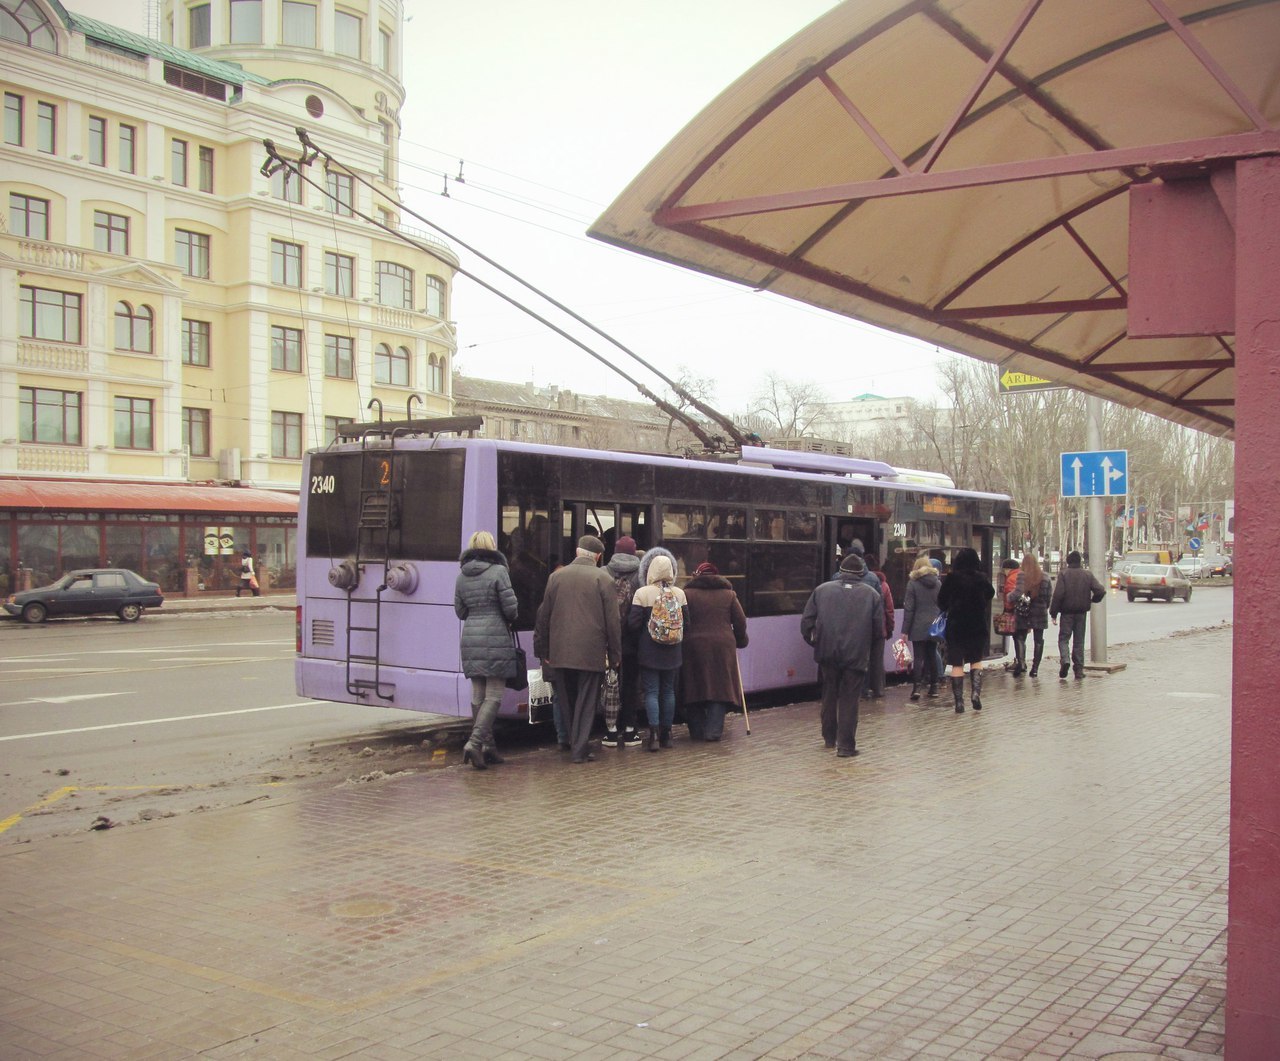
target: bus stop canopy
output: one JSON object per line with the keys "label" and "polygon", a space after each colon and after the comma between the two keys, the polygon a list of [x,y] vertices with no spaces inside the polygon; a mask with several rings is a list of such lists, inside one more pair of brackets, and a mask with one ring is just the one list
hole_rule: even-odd
{"label": "bus stop canopy", "polygon": [[1226,437],[1235,431],[1234,248],[1234,160],[1280,154],[1280,3],[1275,0],[1107,0],[1088,4],[1048,0],[847,0],[767,56],[700,113],[628,187],[590,229],[599,239],[821,307]]}

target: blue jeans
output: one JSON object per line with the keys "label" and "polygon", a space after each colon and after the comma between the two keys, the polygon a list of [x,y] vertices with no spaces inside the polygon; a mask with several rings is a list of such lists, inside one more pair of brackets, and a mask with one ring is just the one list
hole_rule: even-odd
{"label": "blue jeans", "polygon": [[659,670],[641,666],[640,673],[642,700],[646,711],[648,726],[653,727],[670,729],[674,722],[676,681],[679,673],[678,669]]}

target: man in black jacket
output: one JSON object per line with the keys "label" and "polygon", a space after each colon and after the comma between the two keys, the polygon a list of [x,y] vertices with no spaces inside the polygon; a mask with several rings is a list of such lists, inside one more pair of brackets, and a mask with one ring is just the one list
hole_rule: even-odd
{"label": "man in black jacket", "polygon": [[1084,640],[1088,614],[1092,604],[1103,601],[1105,590],[1091,572],[1083,568],[1081,552],[1073,551],[1067,555],[1067,568],[1061,571],[1055,585],[1049,609],[1050,617],[1059,621],[1058,641],[1060,661],[1059,678],[1066,679],[1069,670],[1073,669],[1075,679],[1084,678]]}

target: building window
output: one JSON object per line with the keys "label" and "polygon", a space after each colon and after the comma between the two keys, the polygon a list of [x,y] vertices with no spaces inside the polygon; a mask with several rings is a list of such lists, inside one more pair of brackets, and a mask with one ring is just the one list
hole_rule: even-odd
{"label": "building window", "polygon": [[446,283],[442,278],[432,275],[425,277],[426,313],[441,319],[446,318]]}
{"label": "building window", "polygon": [[206,409],[183,407],[182,412],[182,424],[183,442],[191,456],[208,457],[211,453],[211,411]]}
{"label": "building window", "polygon": [[382,70],[389,73],[395,73],[392,69],[392,35],[387,29],[379,29],[379,65]]}
{"label": "building window", "polygon": [[0,5],[0,39],[10,40],[17,44],[49,52],[56,52],[56,39],[49,21],[37,4],[29,0],[4,0]]}
{"label": "building window", "polygon": [[271,174],[271,191],[274,198],[290,203],[301,204],[303,200],[303,183],[299,176],[289,167],[283,166]]}
{"label": "building window", "polygon": [[101,117],[90,116],[88,126],[88,159],[91,164],[99,166],[107,166],[106,153],[107,120]]}
{"label": "building window", "polygon": [[115,348],[119,350],[144,353],[153,353],[153,344],[154,313],[149,306],[141,305],[135,311],[128,302],[122,301],[115,305]]}
{"label": "building window", "polygon": [[20,387],[20,426],[19,435],[20,441],[46,444],[81,445],[81,394],[43,388]]}
{"label": "building window", "polygon": [[206,3],[191,7],[188,12],[188,48],[193,49],[208,47],[211,43],[211,5]]}
{"label": "building window", "polygon": [[271,278],[273,283],[294,287],[302,287],[302,245],[272,239],[270,252]]}
{"label": "building window", "polygon": [[362,20],[354,14],[342,11],[335,11],[335,50],[338,54],[359,59],[362,53],[361,45],[362,25]]}
{"label": "building window", "polygon": [[302,459],[302,413],[272,411],[272,454],[273,458],[292,459]]}
{"label": "building window", "polygon": [[52,154],[56,153],[57,113],[56,105],[46,102],[37,102],[37,130],[36,147],[40,152]]}
{"label": "building window", "polygon": [[200,191],[210,193],[214,192],[214,148],[206,146],[198,146],[198,187]]}
{"label": "building window", "polygon": [[124,216],[101,211],[94,211],[94,250],[120,255],[129,255],[129,219]]}
{"label": "building window", "polygon": [[324,252],[324,289],[328,294],[343,297],[354,297],[354,257],[332,252]]}
{"label": "building window", "polygon": [[348,379],[353,378],[353,366],[354,340],[348,336],[325,335],[325,376]]}
{"label": "building window", "polygon": [[437,356],[433,354],[428,359],[428,390],[434,393],[444,393],[445,372],[446,360],[444,355]]}
{"label": "building window", "polygon": [[271,360],[271,368],[278,371],[295,372],[302,372],[302,332],[298,329],[272,325],[270,332]]}
{"label": "building window", "polygon": [[136,130],[133,126],[122,124],[119,126],[118,145],[118,166],[121,172],[136,173]]}
{"label": "building window", "polygon": [[153,401],[146,399],[123,397],[115,397],[114,402],[114,444],[116,448],[147,450],[153,449]]}
{"label": "building window", "polygon": [[210,367],[211,334],[211,322],[183,318],[181,325],[182,364],[201,367]]}
{"label": "building window", "polygon": [[326,198],[326,204],[329,212],[348,217],[353,216],[354,192],[354,182],[351,176],[330,171],[326,175],[326,185],[328,194]]}
{"label": "building window", "polygon": [[316,9],[313,4],[298,2],[298,0],[283,0],[282,7],[283,24],[282,29],[282,44],[313,48],[316,46]]}
{"label": "building window", "polygon": [[381,118],[378,121],[382,146],[382,152],[380,166],[380,176],[389,181],[393,179],[394,168],[393,163],[393,152],[394,140],[391,123]]}
{"label": "building window", "polygon": [[180,186],[186,186],[188,182],[188,142],[174,138],[171,142],[171,182]]}
{"label": "building window", "polygon": [[9,226],[12,234],[46,241],[49,237],[49,201],[11,192],[9,196],[10,217]]}
{"label": "building window", "polygon": [[5,92],[4,140],[6,144],[22,146],[24,134],[24,100],[21,95]]}
{"label": "building window", "polygon": [[326,416],[324,419],[324,441],[326,446],[337,441],[339,428],[354,423],[354,419],[348,417]]}
{"label": "building window", "polygon": [[410,381],[409,367],[410,361],[409,351],[402,346],[393,351],[390,345],[383,343],[376,346],[374,358],[374,383],[391,385],[408,386]]}
{"label": "building window", "polygon": [[262,44],[262,0],[230,0],[230,44]]}
{"label": "building window", "polygon": [[413,273],[409,268],[395,263],[379,261],[377,265],[377,299],[380,304],[405,309],[411,309],[413,305]]}
{"label": "building window", "polygon": [[72,343],[81,343],[81,313],[82,295],[55,290],[22,286],[20,290],[20,312],[19,333],[20,337]]}
{"label": "building window", "polygon": [[191,277],[208,279],[210,275],[210,235],[178,229],[175,233],[176,264],[184,274]]}

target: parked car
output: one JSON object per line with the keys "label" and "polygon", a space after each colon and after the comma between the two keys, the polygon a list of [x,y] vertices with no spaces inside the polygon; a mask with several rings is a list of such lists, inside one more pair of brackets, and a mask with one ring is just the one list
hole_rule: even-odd
{"label": "parked car", "polygon": [[1222,557],[1211,567],[1207,573],[1209,577],[1221,576],[1226,577],[1232,577],[1233,571],[1232,557]]}
{"label": "parked car", "polygon": [[1109,583],[1111,588],[1123,588],[1125,584],[1125,577],[1127,573],[1135,564],[1131,561],[1123,561],[1115,564],[1111,572]]}
{"label": "parked car", "polygon": [[1191,582],[1176,565],[1146,564],[1135,564],[1126,575],[1125,584],[1128,600],[1132,602],[1138,597],[1145,597],[1151,600],[1158,598],[1171,601],[1176,597],[1181,597],[1185,601],[1190,601],[1192,592]]}
{"label": "parked car", "polygon": [[100,614],[115,614],[121,621],[134,622],[141,616],[143,609],[160,607],[164,600],[158,584],[146,580],[131,570],[114,568],[110,569],[85,569],[68,572],[51,585],[14,594],[5,599],[4,608],[10,615],[19,616],[27,623],[40,623],[48,617],[61,617]]}

